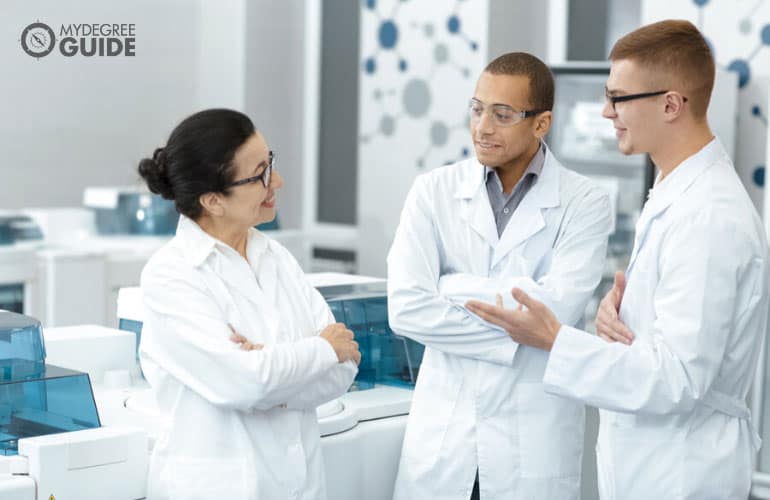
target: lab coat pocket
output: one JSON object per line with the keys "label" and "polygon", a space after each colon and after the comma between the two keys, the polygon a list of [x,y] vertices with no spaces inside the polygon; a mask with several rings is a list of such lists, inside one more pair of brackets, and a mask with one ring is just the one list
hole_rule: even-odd
{"label": "lab coat pocket", "polygon": [[522,478],[541,478],[580,477],[581,470],[585,412],[583,405],[564,398],[545,393],[541,383],[522,383],[516,389],[516,396],[521,472]]}
{"label": "lab coat pocket", "polygon": [[256,499],[256,480],[254,468],[249,472],[244,459],[219,457],[215,458],[179,458],[168,458],[164,473],[169,498],[175,500],[208,500],[216,498],[251,499]]}
{"label": "lab coat pocket", "polygon": [[665,435],[659,430],[665,425],[660,417],[644,417],[636,416],[636,425],[622,428],[623,421],[614,422],[611,426],[612,433],[607,452],[607,461],[613,477],[616,490],[623,500],[642,500],[659,499],[682,500],[684,475],[683,458],[684,447],[682,437],[678,435]]}

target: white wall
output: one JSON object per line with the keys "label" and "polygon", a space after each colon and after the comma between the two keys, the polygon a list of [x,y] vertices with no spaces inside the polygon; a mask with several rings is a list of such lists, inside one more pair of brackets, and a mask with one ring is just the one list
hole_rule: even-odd
{"label": "white wall", "polygon": [[249,0],[246,4],[244,19],[247,24],[245,52],[245,111],[264,134],[270,146],[276,153],[276,165],[284,180],[284,187],[279,194],[278,215],[282,228],[300,228],[303,223],[303,209],[306,202],[303,192],[305,179],[302,174],[305,135],[303,127],[305,108],[305,0],[276,1],[272,0]]}
{"label": "white wall", "polygon": [[[201,108],[219,106],[244,109],[244,0],[217,2],[210,0],[140,0],[127,2],[35,0],[4,0],[0,9],[0,59],[3,63],[0,87],[0,209],[27,206],[72,206],[81,204],[83,188],[89,185],[112,185],[139,182],[136,168],[139,159],[164,143],[172,127],[186,116]],[[62,23],[136,23],[136,57],[65,57],[56,52],[38,60],[23,52],[19,42],[22,29],[38,19],[57,30]]]}
{"label": "white wall", "polygon": [[[375,11],[361,7],[360,58],[362,65],[359,82],[359,132],[358,175],[359,273],[383,277],[386,273],[386,256],[392,241],[407,192],[418,174],[473,154],[467,123],[467,103],[473,93],[478,75],[487,62],[488,0],[469,0],[462,2],[403,2],[392,0],[378,2]],[[399,40],[394,48],[386,49],[377,41],[380,23],[388,19],[394,19],[399,30]],[[376,59],[376,71],[369,73],[364,70],[364,61],[371,57]],[[448,28],[451,15],[459,19],[459,31],[453,34]],[[401,59],[408,63],[405,71],[398,68]]]}

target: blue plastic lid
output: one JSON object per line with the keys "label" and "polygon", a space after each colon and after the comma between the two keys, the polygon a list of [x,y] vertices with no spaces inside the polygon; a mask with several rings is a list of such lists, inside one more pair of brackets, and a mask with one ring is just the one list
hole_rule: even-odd
{"label": "blue plastic lid", "polygon": [[41,323],[32,317],[0,309],[0,362],[14,359],[38,362],[44,362],[46,357]]}

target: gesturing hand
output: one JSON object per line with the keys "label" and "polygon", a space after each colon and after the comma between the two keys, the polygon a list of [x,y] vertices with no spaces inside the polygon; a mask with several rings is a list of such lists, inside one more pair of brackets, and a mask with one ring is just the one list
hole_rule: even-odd
{"label": "gesturing hand", "polygon": [[532,298],[519,288],[513,288],[512,293],[513,298],[521,305],[516,309],[506,309],[502,307],[502,298],[498,296],[497,305],[492,305],[477,301],[469,301],[465,305],[469,310],[483,319],[504,329],[516,342],[545,350],[549,352],[562,325],[546,305]]}
{"label": "gesturing hand", "polygon": [[598,309],[595,323],[598,336],[609,342],[620,342],[629,345],[632,343],[634,336],[633,332],[619,319],[619,311],[626,285],[625,274],[619,270],[615,274],[613,287],[608,292],[602,300]]}

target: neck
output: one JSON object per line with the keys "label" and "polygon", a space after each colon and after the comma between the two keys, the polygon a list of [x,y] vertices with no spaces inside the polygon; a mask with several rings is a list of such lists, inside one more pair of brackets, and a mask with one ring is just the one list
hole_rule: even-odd
{"label": "neck", "polygon": [[713,139],[714,135],[705,121],[701,123],[695,123],[691,126],[683,129],[674,134],[668,134],[667,137],[670,138],[655,151],[650,151],[650,156],[654,164],[660,171],[660,180],[664,179],[668,175],[684,161],[699,151]]}
{"label": "neck", "polygon": [[502,184],[504,193],[510,194],[523,175],[532,160],[538,152],[541,144],[538,139],[529,147],[525,153],[500,166],[495,167]]}
{"label": "neck", "polygon": [[245,232],[242,228],[236,228],[218,218],[214,218],[205,214],[199,218],[196,222],[206,233],[228,245],[241,255],[245,259],[247,259],[246,251],[246,247],[248,236],[248,228]]}

